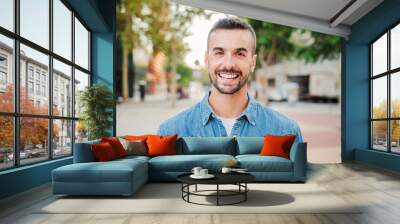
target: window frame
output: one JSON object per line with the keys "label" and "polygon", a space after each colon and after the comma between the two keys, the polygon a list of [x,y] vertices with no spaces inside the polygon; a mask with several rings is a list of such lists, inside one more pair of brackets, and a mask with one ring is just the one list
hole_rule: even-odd
{"label": "window frame", "polygon": [[[385,31],[380,34],[368,44],[369,50],[369,113],[369,149],[375,151],[383,152],[398,155],[400,152],[396,152],[392,151],[392,125],[392,121],[400,121],[400,117],[392,117],[392,110],[391,106],[392,102],[391,95],[392,88],[391,87],[391,82],[392,76],[399,72],[400,72],[400,67],[395,68],[391,69],[391,33],[392,29],[400,25],[400,21],[397,21],[389,27],[385,29]],[[382,77],[386,77],[387,96],[387,103],[386,108],[387,112],[385,118],[373,118],[373,90],[374,92],[373,83],[374,80]],[[386,34],[387,36],[387,60],[386,71],[381,73],[374,76],[373,71],[373,44]],[[386,121],[387,130],[386,131],[387,138],[386,139],[386,151],[374,148],[373,137],[373,121]]]}
{"label": "window frame", "polygon": [[[12,31],[0,26],[0,35],[13,39],[12,69],[11,69],[14,81],[14,87],[13,112],[4,112],[0,111],[0,116],[9,117],[13,118],[13,166],[0,168],[0,172],[21,167],[45,162],[51,160],[73,156],[75,139],[75,129],[76,123],[80,118],[75,116],[75,109],[73,106],[70,116],[59,116],[53,115],[53,58],[71,67],[71,94],[72,92],[71,106],[75,104],[75,90],[74,86],[75,78],[75,68],[89,76],[88,86],[92,85],[91,53],[92,45],[91,43],[92,31],[80,16],[72,8],[65,0],[59,0],[67,9],[71,11],[71,16],[70,20],[71,24],[71,59],[67,59],[53,51],[53,20],[54,22],[53,13],[53,0],[47,0],[49,3],[49,45],[48,49],[27,39],[20,35],[20,0],[14,0],[13,4],[14,16],[13,14],[14,30]],[[48,98],[48,111],[46,115],[20,113],[20,66],[21,62],[20,51],[20,43],[48,56],[49,61],[48,66],[47,83],[45,89],[45,94]],[[40,161],[31,163],[21,164],[20,157],[20,119],[25,117],[32,118],[43,118],[47,119],[48,125],[47,147],[48,155]],[[67,155],[57,156],[52,155],[54,151],[53,142],[53,123],[57,120],[71,121],[71,153]],[[75,18],[81,23],[88,32],[88,70],[75,63]],[[35,87],[36,81],[36,70],[34,67],[32,80]],[[30,74],[27,72],[26,77],[26,82],[30,81]],[[38,83],[42,84],[41,73],[40,71]],[[27,71],[29,64],[27,63]],[[37,96],[43,96],[41,94]]]}

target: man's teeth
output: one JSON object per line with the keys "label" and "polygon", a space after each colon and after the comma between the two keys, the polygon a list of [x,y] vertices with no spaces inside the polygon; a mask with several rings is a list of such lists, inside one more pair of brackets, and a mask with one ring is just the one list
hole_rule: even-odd
{"label": "man's teeth", "polygon": [[219,76],[226,79],[234,79],[238,77],[238,75],[233,74],[219,73]]}

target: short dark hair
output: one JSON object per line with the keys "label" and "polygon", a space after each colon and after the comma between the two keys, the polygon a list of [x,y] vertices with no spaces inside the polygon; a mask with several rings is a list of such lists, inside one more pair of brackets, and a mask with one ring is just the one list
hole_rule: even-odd
{"label": "short dark hair", "polygon": [[217,30],[220,29],[226,29],[230,30],[237,29],[244,30],[248,30],[251,34],[253,38],[253,53],[255,53],[256,47],[256,35],[254,29],[247,23],[240,20],[236,18],[230,17],[226,17],[228,18],[224,18],[217,21],[211,29],[208,34],[207,41],[207,47],[208,49],[209,38],[211,34],[212,33]]}

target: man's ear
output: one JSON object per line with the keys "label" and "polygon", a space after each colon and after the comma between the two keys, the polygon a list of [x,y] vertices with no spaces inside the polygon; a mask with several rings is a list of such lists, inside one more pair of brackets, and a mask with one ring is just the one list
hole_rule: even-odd
{"label": "man's ear", "polygon": [[257,56],[255,53],[252,57],[252,58],[251,72],[254,72],[256,66],[256,62]]}

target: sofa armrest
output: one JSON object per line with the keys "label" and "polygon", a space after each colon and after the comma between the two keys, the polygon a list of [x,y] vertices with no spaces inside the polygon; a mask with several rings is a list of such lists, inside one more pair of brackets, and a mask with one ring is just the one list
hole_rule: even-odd
{"label": "sofa armrest", "polygon": [[95,141],[91,141],[79,143],[75,143],[74,145],[73,162],[74,163],[78,163],[95,162],[96,160],[91,150],[91,145],[99,143],[101,141],[96,140]]}
{"label": "sofa armrest", "polygon": [[297,181],[304,181],[306,180],[307,168],[307,143],[305,142],[302,142],[298,143],[294,143],[292,146],[290,153],[290,159],[293,163],[294,169],[294,180]]}

